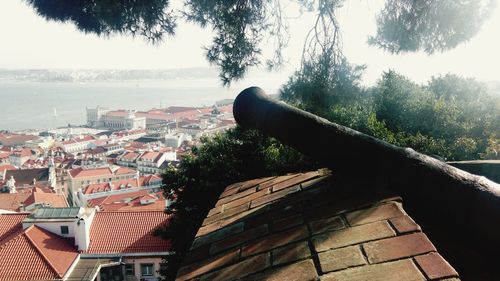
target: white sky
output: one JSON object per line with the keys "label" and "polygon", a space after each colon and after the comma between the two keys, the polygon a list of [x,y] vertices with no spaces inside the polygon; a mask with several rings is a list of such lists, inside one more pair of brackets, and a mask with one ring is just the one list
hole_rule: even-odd
{"label": "white sky", "polygon": [[[49,22],[38,16],[22,0],[0,0],[0,68],[61,68],[76,69],[80,68],[95,69],[105,68],[112,69],[155,69],[197,67],[208,67],[202,46],[210,44],[211,38],[210,30],[203,30],[191,24],[185,24],[180,21],[176,37],[168,39],[160,45],[153,46],[140,38],[114,36],[110,38],[103,38],[78,32],[72,24]],[[345,6],[339,13],[343,37],[344,52],[350,62],[368,65],[364,78],[366,84],[372,84],[378,79],[383,71],[394,69],[418,82],[425,82],[433,75],[453,73],[488,81],[493,80],[500,80],[498,68],[500,64],[500,13],[498,8],[492,17],[472,40],[451,51],[430,56],[423,53],[400,55],[392,55],[366,44],[367,37],[375,32],[375,15],[383,6],[384,0],[347,0]],[[281,72],[272,76],[280,84],[286,81],[286,77],[298,67],[302,45],[307,31],[312,25],[313,15],[307,15],[291,21],[291,41],[285,52],[289,62]]]}

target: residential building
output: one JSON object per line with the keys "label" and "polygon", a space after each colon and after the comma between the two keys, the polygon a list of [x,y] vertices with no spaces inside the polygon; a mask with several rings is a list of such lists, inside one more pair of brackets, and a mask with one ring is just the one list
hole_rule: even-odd
{"label": "residential building", "polygon": [[142,154],[137,160],[137,167],[138,171],[144,174],[160,174],[164,172],[165,165],[163,164],[167,161],[176,161],[176,151],[162,152],[155,152],[149,151]]}
{"label": "residential building", "polygon": [[12,152],[9,156],[9,163],[17,167],[22,167],[24,163],[30,159],[31,159],[36,156],[33,151],[29,148],[23,148],[21,149],[12,151]]}
{"label": "residential building", "polygon": [[162,177],[155,175],[143,176],[106,182],[90,184],[81,189],[78,190],[75,199],[75,205],[84,207],[87,206],[89,200],[123,194],[145,190],[148,192],[157,192],[161,190],[162,184]]}
{"label": "residential building", "polygon": [[75,153],[82,152],[87,149],[90,149],[95,147],[94,143],[95,139],[94,137],[89,135],[84,135],[86,136],[81,136],[64,141],[60,143],[60,147],[62,148],[64,152],[69,153]]}
{"label": "residential building", "polygon": [[137,167],[137,160],[141,155],[143,153],[126,151],[126,152],[122,154],[118,159],[117,157],[117,165],[128,167]]}
{"label": "residential building", "polygon": [[90,184],[97,184],[109,182],[116,180],[125,179],[129,179],[137,177],[137,172],[131,169],[123,167],[113,167],[113,170],[110,166],[96,167],[87,167],[82,167],[76,168],[68,171],[68,193],[69,201],[75,204],[75,199],[74,197],[79,190]]}
{"label": "residential building", "polygon": [[157,280],[162,257],[170,254],[170,242],[152,234],[156,228],[168,223],[169,216],[162,211],[143,211],[97,212],[91,208],[41,208],[30,214],[0,214],[0,258],[1,262],[0,280],[85,280],[89,281],[128,280]]}

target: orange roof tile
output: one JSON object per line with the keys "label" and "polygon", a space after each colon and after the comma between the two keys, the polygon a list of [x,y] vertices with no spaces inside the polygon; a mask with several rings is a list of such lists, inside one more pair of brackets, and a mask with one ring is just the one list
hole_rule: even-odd
{"label": "orange roof tile", "polygon": [[25,200],[24,205],[27,206],[32,205],[30,204],[41,203],[50,204],[51,207],[68,207],[68,204],[64,196],[65,195],[53,193],[48,193],[41,191],[43,192],[34,192]]}
{"label": "orange roof tile", "polygon": [[114,173],[116,175],[133,174],[137,173],[136,172],[136,170],[125,167],[121,167],[117,169]]}
{"label": "orange roof tile", "polygon": [[19,231],[22,231],[22,220],[28,216],[30,214],[26,213],[16,213],[12,214],[0,214],[0,244],[3,244],[5,242],[4,240],[8,239],[11,235]]}
{"label": "orange roof tile", "polygon": [[170,241],[161,239],[160,237],[153,235],[153,231],[160,226],[168,223],[169,216],[162,211],[144,211],[140,212],[97,212],[93,221],[90,232],[90,238],[91,242],[87,253],[130,253],[153,252],[164,252],[170,250]]}
{"label": "orange roof tile", "polygon": [[20,192],[16,193],[0,193],[0,209],[14,211],[18,211],[20,207],[21,203],[22,205],[30,195],[31,192]]}
{"label": "orange roof tile", "polygon": [[109,167],[96,168],[92,169],[85,169],[80,167],[80,168],[73,169],[69,171],[69,174],[74,178],[92,177],[97,176],[101,176],[114,175]]}
{"label": "orange roof tile", "polygon": [[153,161],[155,160],[163,154],[159,152],[145,152],[140,158],[140,160],[145,160],[145,159]]}
{"label": "orange roof tile", "polygon": [[0,172],[2,172],[6,170],[16,170],[17,168],[15,166],[7,164],[8,165],[4,165],[0,166]]}
{"label": "orange roof tile", "polygon": [[137,158],[140,154],[141,153],[131,152],[126,152],[125,154],[121,156],[121,159],[133,160]]}
{"label": "orange roof tile", "polygon": [[44,280],[59,279],[63,277],[79,254],[72,244],[70,239],[63,238],[37,226],[30,226],[18,235],[0,246],[0,259],[1,261],[0,280]]}

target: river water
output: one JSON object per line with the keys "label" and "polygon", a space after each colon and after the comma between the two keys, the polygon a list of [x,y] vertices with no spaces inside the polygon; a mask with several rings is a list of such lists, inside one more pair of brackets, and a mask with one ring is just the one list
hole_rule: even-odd
{"label": "river water", "polygon": [[[194,106],[213,105],[216,101],[228,98],[234,98],[241,90],[250,85],[240,85],[229,88],[221,87],[219,81],[212,79],[184,79],[179,80],[147,81],[149,80],[133,81],[79,83],[69,82],[12,82],[0,81],[0,130],[48,129],[69,125],[80,125],[86,123],[86,107],[92,107],[101,106],[113,109],[130,109],[145,110],[153,108],[172,106]],[[275,94],[280,85],[269,81],[260,81],[258,86],[263,85],[269,93]]]}

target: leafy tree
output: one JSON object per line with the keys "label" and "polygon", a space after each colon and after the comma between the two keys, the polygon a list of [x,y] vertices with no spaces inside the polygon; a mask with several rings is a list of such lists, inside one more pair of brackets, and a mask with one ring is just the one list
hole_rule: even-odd
{"label": "leafy tree", "polygon": [[211,138],[205,137],[201,139],[201,144],[198,148],[194,148],[191,155],[187,155],[180,164],[178,168],[170,167],[163,176],[164,190],[165,195],[176,201],[168,207],[167,212],[173,214],[168,226],[157,233],[168,239],[173,237],[173,250],[176,254],[165,259],[168,265],[162,275],[173,279],[180,260],[192,241],[193,237],[210,208],[214,205],[223,189],[230,184],[250,179],[293,172],[308,170],[317,167],[315,163],[310,161],[296,151],[283,145],[273,138],[268,137],[255,130],[245,130],[239,126],[224,133],[218,134]]}
{"label": "leafy tree", "polygon": [[[219,68],[221,81],[227,86],[232,81],[243,77],[249,68],[262,63],[261,47],[263,41],[275,45],[275,51],[273,56],[265,60],[267,65],[272,68],[277,67],[284,61],[281,50],[288,44],[288,24],[283,1],[277,0],[183,0],[184,8],[179,11],[172,8],[170,0],[123,0],[119,1],[99,0],[25,0],[40,15],[49,20],[73,23],[80,31],[106,36],[113,34],[139,35],[154,43],[162,41],[164,37],[174,35],[177,21],[185,20],[213,30],[214,35],[211,46],[205,48],[208,61]],[[385,7],[378,17],[377,34],[369,39],[372,44],[396,53],[400,52],[424,50],[429,53],[453,48],[476,34],[491,11],[493,0],[443,0],[439,1],[387,0]],[[313,62],[322,55],[328,54],[333,65],[343,64],[340,29],[334,12],[344,5],[345,0],[288,0],[299,4],[301,10],[305,9],[317,12],[317,19],[304,43],[303,60]]]}
{"label": "leafy tree", "polygon": [[369,38],[369,43],[395,53],[422,50],[430,54],[436,51],[444,51],[454,48],[459,44],[472,38],[478,31],[486,19],[490,16],[497,1],[491,0],[472,1],[468,0],[442,0],[438,1],[426,0],[422,1],[406,0],[388,0],[383,10],[377,18],[377,35]]}

